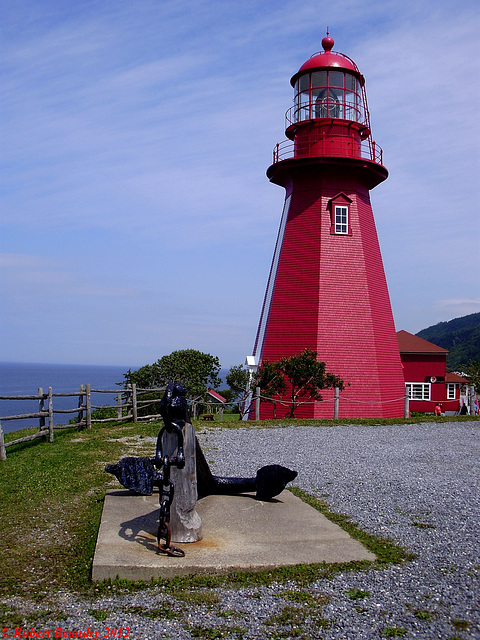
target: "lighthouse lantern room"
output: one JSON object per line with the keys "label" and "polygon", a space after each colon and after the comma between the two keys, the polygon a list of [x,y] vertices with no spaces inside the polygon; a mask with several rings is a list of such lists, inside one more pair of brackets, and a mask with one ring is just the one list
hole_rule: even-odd
{"label": "lighthouse lantern room", "polygon": [[[333,51],[334,41],[328,34],[322,41],[323,51],[310,57],[291,78],[294,94],[293,105],[286,113],[285,133],[288,140],[275,145],[272,164],[266,172],[270,181],[285,188],[285,201],[252,356],[248,359],[256,368],[264,361],[275,361],[285,356],[298,355],[306,348],[316,350],[319,359],[326,362],[327,370],[344,379],[345,388],[340,397],[340,417],[397,417],[403,415],[405,386],[386,280],[370,200],[369,191],[388,177],[381,150],[372,139],[364,78],[355,63],[347,56]],[[323,401],[304,404],[296,412],[299,417],[312,418],[333,417],[333,392],[325,391]],[[273,410],[270,402],[261,402],[261,418],[272,417]],[[283,415],[277,404],[277,417]]]}

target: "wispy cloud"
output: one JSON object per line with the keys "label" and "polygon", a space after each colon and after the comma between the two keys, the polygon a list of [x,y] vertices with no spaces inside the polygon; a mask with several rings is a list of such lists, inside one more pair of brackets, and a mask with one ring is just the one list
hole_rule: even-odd
{"label": "wispy cloud", "polygon": [[442,312],[453,313],[459,316],[467,315],[471,313],[476,313],[480,312],[480,298],[454,298],[452,299],[440,300],[435,304]]}
{"label": "wispy cloud", "polygon": [[36,293],[40,291],[45,300],[49,303],[59,298],[67,303],[70,298],[81,297],[85,299],[97,298],[106,300],[113,299],[127,299],[136,298],[142,295],[142,290],[131,286],[105,281],[98,285],[90,274],[83,275],[77,265],[47,257],[37,255],[17,254],[0,254],[0,268],[1,272],[0,291],[2,296],[15,295],[18,301],[23,298],[25,306],[21,311],[26,312],[33,309]]}

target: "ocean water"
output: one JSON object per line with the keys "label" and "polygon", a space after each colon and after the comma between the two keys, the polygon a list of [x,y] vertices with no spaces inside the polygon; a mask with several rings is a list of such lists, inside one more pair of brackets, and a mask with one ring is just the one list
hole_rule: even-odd
{"label": "ocean water", "polygon": [[[0,396],[25,395],[36,395],[40,386],[45,394],[51,386],[53,393],[79,392],[81,385],[90,384],[92,389],[116,390],[111,394],[104,393],[100,394],[92,393],[92,405],[101,406],[115,404],[116,393],[120,391],[123,385],[124,375],[130,367],[133,372],[137,367],[81,365],[33,364],[0,362]],[[38,400],[0,400],[0,417],[17,415],[38,412]],[[39,418],[16,420],[1,420],[2,428],[5,433],[31,427],[39,427]],[[78,396],[53,398],[53,409],[72,409],[78,407]],[[78,414],[54,414],[54,425],[66,424]],[[219,374],[226,388],[225,377],[228,373],[229,369],[222,369]]]}
{"label": "ocean water", "polygon": [[[92,394],[92,404],[100,406],[114,404],[116,393],[120,390],[124,380],[124,375],[130,367],[114,366],[38,364],[15,363],[0,362],[0,396],[11,395],[36,395],[40,386],[46,394],[51,386],[54,393],[76,392],[80,390],[80,385],[90,384],[92,389],[119,390],[111,394]],[[0,400],[0,417],[38,412],[38,400]],[[1,421],[2,428],[5,433],[29,427],[39,427],[39,418]],[[78,407],[78,397],[53,398],[53,409],[72,409]],[[54,424],[67,424],[76,414],[54,414]],[[137,367],[131,367],[132,371]]]}

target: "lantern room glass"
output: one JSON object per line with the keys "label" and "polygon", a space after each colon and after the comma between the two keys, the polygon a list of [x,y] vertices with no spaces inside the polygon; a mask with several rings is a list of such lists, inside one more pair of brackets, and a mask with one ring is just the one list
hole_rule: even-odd
{"label": "lantern room glass", "polygon": [[362,100],[361,87],[359,80],[353,74],[340,70],[323,70],[310,72],[300,76],[295,85],[295,94],[294,98],[295,110],[294,122],[320,118],[344,119],[359,122],[364,122],[364,112]]}

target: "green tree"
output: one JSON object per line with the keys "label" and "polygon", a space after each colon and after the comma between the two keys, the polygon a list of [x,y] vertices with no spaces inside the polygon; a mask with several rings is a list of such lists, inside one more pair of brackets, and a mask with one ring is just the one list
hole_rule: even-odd
{"label": "green tree", "polygon": [[250,371],[242,365],[233,365],[230,369],[226,377],[226,382],[230,388],[232,401],[237,403],[238,409],[242,419],[246,411],[244,404],[250,393]]}
{"label": "green tree", "polygon": [[255,376],[253,376],[248,368],[243,365],[233,365],[230,369],[226,377],[226,381],[229,386],[232,393],[232,401],[236,402],[237,404],[241,419],[250,411],[253,401],[253,391],[256,385],[255,382]]}
{"label": "green tree", "polygon": [[218,357],[192,349],[174,351],[169,355],[165,355],[152,365],[146,365],[135,371],[129,370],[124,376],[126,384],[136,383],[138,387],[145,389],[165,386],[170,382],[180,382],[187,390],[187,398],[191,401],[197,400],[203,396],[209,388],[218,388],[221,382],[218,376],[220,369],[220,363]]}
{"label": "green tree", "polygon": [[462,373],[468,378],[471,384],[473,384],[477,393],[480,391],[480,361],[470,360],[467,365],[463,365],[459,368]]}
{"label": "green tree", "polygon": [[280,361],[274,362],[270,362],[267,360],[262,363],[255,376],[253,383],[256,387],[260,387],[262,397],[270,398],[273,403],[273,411],[274,419],[276,419],[276,401],[282,397],[285,394],[286,390],[285,380],[280,367]]}
{"label": "green tree", "polygon": [[125,384],[135,383],[140,388],[144,389],[161,387],[165,385],[165,383],[159,369],[158,362],[151,365],[145,365],[134,371],[130,369],[124,374]]}
{"label": "green tree", "polygon": [[263,395],[278,396],[287,395],[289,399],[289,414],[285,417],[294,418],[296,409],[301,405],[310,402],[323,400],[320,390],[337,387],[343,390],[344,384],[342,379],[335,375],[326,371],[326,366],[325,362],[317,360],[317,351],[306,349],[299,355],[285,357],[274,363],[264,362],[258,372],[257,385],[262,389]]}
{"label": "green tree", "polygon": [[228,388],[222,388],[224,389],[219,389],[218,392],[221,396],[223,396],[228,404],[231,404],[235,402],[236,398],[236,397],[232,389]]}

